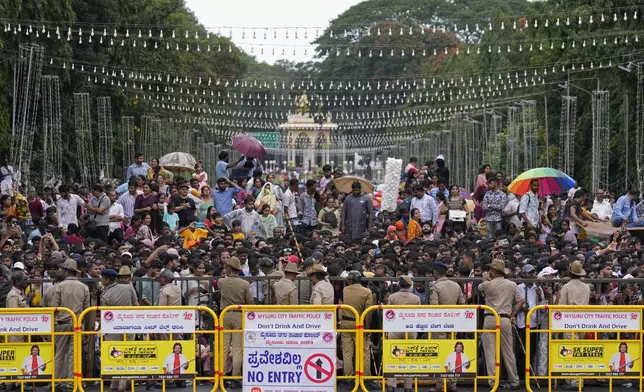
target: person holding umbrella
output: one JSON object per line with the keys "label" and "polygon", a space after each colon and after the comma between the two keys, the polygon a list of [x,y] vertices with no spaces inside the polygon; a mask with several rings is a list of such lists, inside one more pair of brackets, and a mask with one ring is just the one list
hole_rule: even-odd
{"label": "person holding umbrella", "polygon": [[237,161],[228,163],[229,155],[228,151],[221,151],[218,156],[219,160],[216,165],[216,179],[224,178],[228,179],[229,177],[228,170],[233,168],[243,161],[245,157],[242,155]]}

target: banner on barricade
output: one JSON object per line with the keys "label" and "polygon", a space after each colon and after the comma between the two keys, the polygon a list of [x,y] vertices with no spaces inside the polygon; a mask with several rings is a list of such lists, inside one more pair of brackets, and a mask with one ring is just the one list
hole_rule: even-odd
{"label": "banner on barricade", "polygon": [[139,310],[115,310],[113,309],[101,311],[101,332],[106,333],[116,333],[120,334],[129,333],[193,333],[195,330],[195,310],[155,310],[154,308],[146,307]]}
{"label": "banner on barricade", "polygon": [[307,332],[294,330],[276,332],[261,330],[245,330],[244,335],[244,345],[243,388],[244,392],[260,392],[267,390],[274,392],[335,392],[336,380],[336,332],[332,330]]}
{"label": "banner on barricade", "polygon": [[433,309],[427,308],[405,308],[401,309],[383,309],[383,330],[386,332],[426,332],[430,331],[435,332],[475,332],[477,329],[477,322],[476,309],[460,308],[437,308]]}
{"label": "banner on barricade", "polygon": [[2,313],[0,316],[0,333],[16,333],[39,334],[50,334],[53,330],[53,315],[49,313],[28,313],[24,314],[14,313]]}
{"label": "banner on barricade", "polygon": [[106,380],[125,379],[135,379],[139,380],[152,379],[161,379],[180,380],[193,379],[195,375],[195,345],[193,341],[107,341],[103,340],[101,348],[101,378]]}
{"label": "banner on barricade", "polygon": [[0,344],[0,380],[52,380],[52,374],[54,355],[52,343],[41,342],[37,343],[7,343]]}
{"label": "banner on barricade", "polygon": [[476,366],[477,345],[475,339],[467,340],[435,340],[429,341],[423,340],[385,339],[383,343],[383,373],[384,377],[445,378],[476,378]]}
{"label": "banner on barricade", "polygon": [[334,330],[335,326],[335,311],[246,311],[245,316],[244,330],[266,329],[289,330]]}
{"label": "banner on barricade", "polygon": [[604,311],[586,310],[553,310],[551,313],[551,330],[587,330],[591,331],[602,330],[609,330],[613,331],[620,330],[624,330],[637,331],[641,329],[641,325],[642,315],[641,310],[617,311],[608,310]]}
{"label": "banner on barricade", "polygon": [[641,347],[639,342],[631,341],[624,342],[601,340],[586,341],[580,340],[572,340],[568,341],[550,341],[550,371],[553,376],[577,376],[586,377],[595,376],[599,377],[622,376],[639,376],[641,367]]}

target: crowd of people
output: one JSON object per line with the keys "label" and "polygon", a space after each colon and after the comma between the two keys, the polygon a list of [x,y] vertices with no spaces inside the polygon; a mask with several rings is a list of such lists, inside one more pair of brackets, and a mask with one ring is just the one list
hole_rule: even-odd
{"label": "crowd of people", "polygon": [[[482,168],[472,195],[450,182],[449,169],[442,155],[422,166],[413,157],[402,174],[397,211],[374,210],[374,200],[358,181],[342,193],[332,181],[345,173],[325,164],[318,179],[301,183],[295,175],[284,177],[264,172],[259,160],[244,156],[231,162],[226,151],[220,154],[213,180],[198,163],[192,177],[184,179],[137,153],[122,186],[112,188],[96,183],[89,188],[66,185],[40,190],[14,184],[7,162],[3,167],[0,234],[1,265],[0,307],[67,307],[78,315],[89,306],[154,306],[207,305],[217,312],[231,305],[258,304],[349,304],[360,314],[372,304],[488,304],[502,317],[502,356],[507,382],[517,389],[526,364],[518,339],[525,343],[525,314],[538,304],[611,305],[643,303],[638,278],[643,277],[644,261],[641,241],[626,228],[644,225],[644,203],[636,203],[640,192],[633,190],[613,201],[605,190],[590,192],[579,187],[558,195],[542,195],[536,180],[526,195],[514,195],[507,189],[511,179],[487,166]],[[241,376],[242,344],[240,334],[232,334],[223,341],[228,374]],[[69,358],[74,353],[69,339],[56,339],[56,371],[63,378],[73,378]],[[198,339],[199,374],[212,375],[213,341]],[[355,339],[341,335],[343,375],[354,375]],[[365,376],[377,372],[379,336],[374,333],[365,348]],[[494,339],[482,338],[480,373],[494,374]],[[547,344],[534,341],[534,372],[547,374]],[[609,239],[595,239],[584,230],[589,222],[602,222],[616,229]],[[225,330],[241,329],[241,314],[230,312],[223,320]],[[56,313],[56,331],[72,331],[68,315]],[[348,313],[339,315],[342,329],[354,329],[357,321]],[[83,373],[93,376],[101,356],[97,353]],[[546,326],[547,318],[537,312],[532,326]],[[197,327],[208,328],[211,320],[200,316]],[[113,382],[111,392],[128,387],[122,382]],[[493,319],[481,315],[481,325],[487,328]],[[598,284],[588,284],[580,279],[598,278]],[[380,320],[373,317],[370,328],[378,328]],[[231,381],[230,388],[240,387],[239,381]],[[93,343],[83,349],[94,354]]]}

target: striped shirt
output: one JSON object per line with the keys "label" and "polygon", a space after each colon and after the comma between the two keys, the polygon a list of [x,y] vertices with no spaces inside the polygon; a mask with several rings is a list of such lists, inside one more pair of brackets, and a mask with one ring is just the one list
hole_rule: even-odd
{"label": "striped shirt", "polygon": [[119,197],[116,203],[120,204],[123,208],[123,212],[126,218],[130,220],[134,214],[134,209],[136,198],[138,196],[132,196],[128,191]]}

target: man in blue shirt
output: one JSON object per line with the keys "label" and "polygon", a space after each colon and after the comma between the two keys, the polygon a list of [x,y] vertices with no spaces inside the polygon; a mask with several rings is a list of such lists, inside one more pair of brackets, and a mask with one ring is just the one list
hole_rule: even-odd
{"label": "man in blue shirt", "polygon": [[617,201],[612,214],[611,222],[614,227],[619,227],[624,225],[627,227],[640,227],[644,226],[644,220],[639,218],[636,212],[634,200],[638,198],[639,194],[639,190],[630,190],[627,194],[620,197]]}
{"label": "man in blue shirt", "polygon": [[138,176],[144,176],[146,179],[148,174],[148,169],[150,169],[150,166],[144,162],[144,155],[138,151],[135,155],[135,159],[133,164],[129,166],[126,172],[125,181],[126,183],[129,182],[130,178]]}
{"label": "man in blue shirt", "polygon": [[232,211],[233,203],[233,196],[241,191],[241,188],[236,185],[232,183],[225,177],[221,177],[217,179],[217,188],[213,192],[211,196],[214,200],[217,211],[223,216],[227,214]]}
{"label": "man in blue shirt", "polygon": [[236,161],[232,163],[228,163],[229,155],[228,151],[221,151],[218,156],[219,160],[216,166],[216,173],[215,178],[219,179],[220,178],[224,178],[228,179],[229,175],[228,174],[228,170],[234,167],[238,164],[244,159],[243,155]]}

